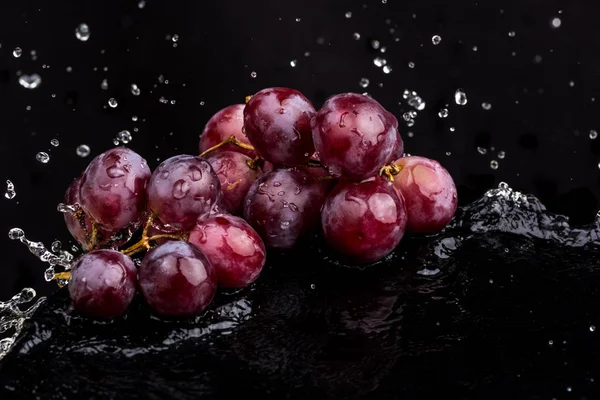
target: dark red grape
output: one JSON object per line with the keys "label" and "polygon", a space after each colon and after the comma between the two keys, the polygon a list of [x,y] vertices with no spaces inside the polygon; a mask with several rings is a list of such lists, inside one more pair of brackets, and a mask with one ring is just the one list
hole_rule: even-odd
{"label": "dark red grape", "polygon": [[432,233],[440,231],[451,221],[457,208],[457,194],[454,182],[447,170],[437,161],[422,157],[414,156],[399,158],[394,163],[402,168],[400,173],[394,177],[394,185],[404,198],[408,214],[407,230],[412,232],[425,233]]}
{"label": "dark red grape", "polygon": [[115,250],[102,249],[90,252],[80,257],[76,262],[71,275],[68,287],[74,309],[83,314],[94,317],[107,319],[116,317],[125,313],[134,296],[136,289],[137,271],[131,258]]}
{"label": "dark red grape", "polygon": [[268,88],[260,91],[251,98],[244,110],[244,126],[246,135],[260,157],[277,165],[293,166],[305,164],[314,152],[310,122],[315,110],[309,100],[297,90],[286,88]]}
{"label": "dark red grape", "polygon": [[220,182],[221,186],[222,198],[227,208],[232,214],[239,215],[242,211],[243,200],[250,187],[263,172],[260,168],[250,168],[248,163],[252,159],[240,153],[229,151],[208,155],[207,160],[213,168]]}
{"label": "dark red grape", "polygon": [[393,150],[389,160],[391,162],[396,160],[404,156],[404,143],[402,138],[399,132],[396,132],[397,137]]}
{"label": "dark red grape", "polygon": [[139,269],[139,281],[140,289],[149,305],[159,314],[166,316],[181,317],[198,315],[211,303],[216,291],[216,274],[211,264],[205,255],[195,245],[180,241],[169,241],[149,251],[145,256]]}
{"label": "dark red grape", "polygon": [[326,195],[326,188],[318,180],[300,169],[279,169],[263,175],[251,186],[244,202],[244,217],[248,222],[259,234],[267,247],[285,249],[292,248],[300,238],[318,224],[319,212]]}
{"label": "dark red grape", "polygon": [[252,227],[243,219],[235,216],[223,214],[199,221],[189,235],[189,242],[196,245],[206,256],[216,271],[218,285],[225,287],[237,288],[246,287],[257,279],[265,263],[266,257],[265,247],[260,237]]}
{"label": "dark red grape", "polygon": [[350,93],[335,95],[328,99],[312,120],[314,144],[322,162],[328,167],[331,175],[357,181],[373,176],[390,158],[397,140],[396,119],[377,102],[371,98],[360,94]]}
{"label": "dark red grape", "polygon": [[192,228],[198,218],[209,213],[221,196],[219,179],[208,162],[199,157],[187,155],[179,155],[168,159],[159,165],[152,175],[147,188],[148,207],[160,220],[164,224],[175,230]]}
{"label": "dark red grape", "polygon": [[[207,123],[200,137],[199,147],[200,153],[218,144],[233,135],[240,141],[247,144],[250,144],[247,137],[244,134],[242,130],[244,123],[244,117],[243,115],[245,104],[235,104],[227,107],[217,112]],[[215,150],[215,152],[226,151],[234,151],[239,152],[253,158],[256,156],[256,152],[251,150],[244,149],[238,146],[231,144],[227,144]]]}
{"label": "dark red grape", "polygon": [[145,189],[151,174],[150,170],[145,160],[135,152],[125,147],[116,147],[94,158],[88,166],[83,175],[81,183],[80,194],[81,206],[89,217],[100,224],[106,229],[112,231],[118,231],[132,224],[137,224],[141,221],[145,207]]}
{"label": "dark red grape", "polygon": [[358,264],[374,262],[383,258],[391,252],[398,245],[404,234],[407,220],[407,215],[404,201],[396,192],[393,185],[389,180],[378,176],[359,183],[344,181],[335,186],[324,204],[321,214],[321,220],[325,237],[327,241],[335,250],[349,257],[351,261]]}

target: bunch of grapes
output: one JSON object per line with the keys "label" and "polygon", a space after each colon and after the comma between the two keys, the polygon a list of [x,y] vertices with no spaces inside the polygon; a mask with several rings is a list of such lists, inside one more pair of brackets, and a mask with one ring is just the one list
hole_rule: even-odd
{"label": "bunch of grapes", "polygon": [[[356,264],[376,262],[391,253],[400,242],[405,232],[434,233],[444,228],[453,217],[457,206],[456,188],[448,172],[436,161],[422,157],[404,156],[404,147],[396,118],[371,97],[349,92],[333,96],[317,111],[308,99],[298,91],[287,88],[268,88],[250,96],[245,104],[233,105],[221,110],[210,119],[200,137],[200,155],[179,155],[166,160],[152,172],[143,158],[128,148],[116,147],[96,157],[67,190],[65,197],[73,212],[65,215],[66,225],[73,236],[88,252],[76,260],[70,276],[69,290],[75,310],[96,318],[111,318],[124,314],[138,289],[155,312],[166,317],[185,317],[199,314],[210,304],[218,287],[243,288],[257,279],[266,262],[266,248],[291,249],[306,237],[320,230],[330,247]],[[140,241],[120,250],[138,230],[142,231]],[[145,256],[137,267],[131,257],[143,252]]]}

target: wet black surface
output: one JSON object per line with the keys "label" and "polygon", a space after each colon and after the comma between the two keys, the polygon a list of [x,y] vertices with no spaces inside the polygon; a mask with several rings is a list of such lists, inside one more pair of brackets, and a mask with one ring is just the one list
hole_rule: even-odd
{"label": "wet black surface", "polygon": [[[192,321],[161,321],[151,316],[140,301],[123,320],[100,324],[73,315],[64,289],[50,298],[27,325],[23,338],[0,366],[1,398],[141,398],[172,399],[225,398],[235,395],[275,398],[425,398],[442,394],[447,398],[482,399],[530,398],[596,398],[600,350],[600,317],[596,309],[600,298],[597,239],[590,240],[598,226],[572,230],[561,218],[546,213],[538,201],[501,188],[461,211],[457,227],[435,238],[408,238],[388,260],[361,270],[337,265],[331,256],[314,247],[293,253],[272,254],[265,273],[253,288],[235,294],[221,295],[207,315]],[[533,237],[536,226],[555,233],[544,240]],[[518,221],[508,227],[504,221]],[[589,238],[574,241],[575,236]]]}

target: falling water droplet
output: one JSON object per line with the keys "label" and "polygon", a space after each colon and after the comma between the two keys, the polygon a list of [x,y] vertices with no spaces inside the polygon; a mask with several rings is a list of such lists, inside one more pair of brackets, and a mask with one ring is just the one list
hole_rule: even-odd
{"label": "falling water droplet", "polygon": [[489,110],[493,107],[492,106],[491,104],[487,102],[483,102],[482,104],[482,108],[485,110]]}
{"label": "falling water droplet", "polygon": [[438,112],[438,116],[441,118],[447,118],[449,114],[448,109],[444,108],[443,108]]}
{"label": "falling water droplet", "polygon": [[441,36],[437,35],[435,35],[432,37],[432,41],[433,45],[437,45],[440,44],[441,40],[442,40]]}
{"label": "falling water droplet", "polygon": [[505,151],[499,151],[497,155],[498,159],[504,159],[506,155]]}
{"label": "falling water droplet", "polygon": [[[408,105],[414,108],[419,111],[421,111],[425,108],[426,104],[426,102],[418,95],[416,91],[412,91],[407,89],[405,89],[403,93],[403,99],[407,101]],[[416,112],[414,116],[415,118],[416,116]]]}
{"label": "falling water droplet", "polygon": [[108,89],[108,84],[107,79],[103,79],[101,83],[101,89],[106,90]]}
{"label": "falling water droplet", "polygon": [[90,32],[89,27],[87,24],[83,23],[79,25],[78,25],[76,29],[75,30],[75,34],[77,39],[84,42],[88,40],[90,36]]}
{"label": "falling water droplet", "polygon": [[138,7],[139,9],[143,9],[144,8],[146,4],[145,0],[140,0],[138,3]]}
{"label": "falling water droplet", "polygon": [[589,328],[590,332],[595,332],[596,328],[594,325],[591,325]]}
{"label": "falling water droplet", "polygon": [[296,67],[297,63],[297,60],[293,59],[295,60],[291,60],[290,62],[290,66],[292,67]]}
{"label": "falling water droplet", "polygon": [[515,37],[516,33],[513,31],[509,31],[508,34],[509,37]]}
{"label": "falling water droplet", "polygon": [[371,40],[371,42],[370,43],[372,48],[376,50],[380,48],[380,42],[377,40]]}
{"label": "falling water droplet", "polygon": [[384,65],[382,69],[385,74],[388,74],[392,72],[392,67],[389,65]]}
{"label": "falling water droplet", "polygon": [[257,76],[257,72],[253,71],[250,73],[251,78],[256,78]]}
{"label": "falling water droplet", "polygon": [[491,159],[490,164],[491,169],[496,170],[497,170],[499,166],[498,161],[494,160],[492,160]]}
{"label": "falling water droplet", "polygon": [[110,98],[108,101],[109,106],[112,108],[116,108],[118,105],[118,103],[116,99],[114,98]]}
{"label": "falling water droplet", "polygon": [[141,92],[140,88],[134,83],[132,83],[131,86],[131,93],[135,96],[139,96]]}
{"label": "falling water droplet", "polygon": [[85,144],[82,144],[78,146],[76,150],[76,154],[80,157],[84,158],[88,156],[90,154],[90,150],[91,151],[89,146]]}
{"label": "falling water droplet", "polygon": [[10,180],[7,180],[6,183],[7,189],[6,187],[5,198],[8,199],[13,199],[16,195],[16,193],[14,185]]}
{"label": "falling water droplet", "polygon": [[179,38],[178,34],[174,34],[171,39],[174,42],[178,42]]}
{"label": "falling water droplet", "polygon": [[467,97],[465,92],[461,89],[457,89],[454,96],[456,104],[459,105],[463,106],[467,104]]}
{"label": "falling water droplet", "polygon": [[24,74],[19,77],[19,84],[23,87],[27,89],[36,89],[41,84],[42,80],[40,76],[40,75],[33,73],[35,74]]}
{"label": "falling water droplet", "polygon": [[130,132],[127,130],[122,130],[117,135],[117,139],[116,137],[115,141],[118,142],[125,144],[127,144],[132,141],[132,136]]}
{"label": "falling water droplet", "polygon": [[351,11],[347,11],[345,14],[345,18],[350,19],[352,17],[352,13]]}
{"label": "falling water droplet", "polygon": [[598,134],[596,130],[590,130],[589,134],[589,138],[593,140],[597,138]]}
{"label": "falling water droplet", "polygon": [[18,228],[13,228],[9,231],[8,235],[11,240],[18,240],[24,237],[24,232],[22,229]]}
{"label": "falling water droplet", "polygon": [[59,144],[59,140],[55,139],[52,139],[50,142],[53,147],[58,147],[60,143]]}
{"label": "falling water droplet", "polygon": [[411,62],[408,63],[408,67],[412,69],[415,67],[415,63],[411,61]]}
{"label": "falling water droplet", "polygon": [[487,149],[483,147],[477,147],[477,152],[478,150],[479,154],[483,155],[487,154]]}
{"label": "falling water droplet", "polygon": [[352,34],[354,35],[353,36],[354,40],[359,40],[361,36],[360,33],[356,32]]}
{"label": "falling water droplet", "polygon": [[363,78],[360,79],[359,84],[362,88],[366,88],[368,87],[370,82],[369,79],[363,77]]}
{"label": "falling water droplet", "polygon": [[551,27],[556,29],[560,27],[562,23],[561,19],[557,17],[556,17],[551,20]]}
{"label": "falling water droplet", "polygon": [[13,51],[13,53],[12,53],[15,58],[17,58],[21,57],[22,53],[22,49],[20,47],[16,47]]}
{"label": "falling water droplet", "polygon": [[47,153],[43,152],[38,152],[36,155],[36,160],[44,164],[48,163],[50,159],[50,157]]}
{"label": "falling water droplet", "polygon": [[387,60],[381,57],[377,57],[373,59],[373,63],[378,67],[382,67],[387,64]]}

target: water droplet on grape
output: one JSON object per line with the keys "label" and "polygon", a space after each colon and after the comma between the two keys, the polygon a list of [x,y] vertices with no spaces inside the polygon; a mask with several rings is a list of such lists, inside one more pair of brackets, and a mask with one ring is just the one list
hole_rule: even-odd
{"label": "water droplet on grape", "polygon": [[461,89],[457,89],[454,96],[456,104],[459,105],[463,106],[467,104],[467,97],[465,92]]}
{"label": "water droplet on grape", "polygon": [[438,116],[441,118],[447,118],[449,114],[449,113],[448,109],[444,108],[443,108],[438,112]]}
{"label": "water droplet on grape", "polygon": [[497,160],[492,160],[491,159],[490,164],[491,169],[496,170],[497,170],[499,165]]}
{"label": "water droplet on grape", "polygon": [[135,96],[139,96],[141,92],[140,88],[134,83],[132,83],[131,86],[131,93]]}
{"label": "water droplet on grape", "polygon": [[77,39],[84,42],[88,40],[90,36],[90,30],[88,25],[84,23],[79,24],[75,30],[75,34]]}
{"label": "water droplet on grape", "polygon": [[432,37],[432,41],[433,45],[437,45],[440,44],[442,39],[441,36],[437,35],[435,35]]}
{"label": "water droplet on grape", "polygon": [[44,164],[48,163],[50,159],[50,157],[47,153],[43,152],[38,152],[36,155],[36,160]]}
{"label": "water droplet on grape", "polygon": [[84,158],[88,156],[90,153],[90,148],[89,146],[85,144],[82,144],[78,146],[76,150],[76,154],[80,157]]}
{"label": "water droplet on grape", "polygon": [[359,82],[359,84],[362,88],[366,88],[368,87],[370,82],[369,79],[365,78],[361,78]]}
{"label": "water droplet on grape", "polygon": [[19,84],[23,87],[27,89],[36,89],[41,84],[42,80],[40,76],[40,75],[33,73],[35,74],[24,74],[19,77]]}
{"label": "water droplet on grape", "polygon": [[13,51],[13,53],[12,53],[15,58],[17,58],[21,57],[22,53],[22,49],[20,47],[16,47]]}
{"label": "water droplet on grape", "polygon": [[184,180],[181,179],[174,183],[172,195],[175,199],[179,200],[185,197],[189,191],[190,187],[189,183]]}
{"label": "water droplet on grape", "polygon": [[118,105],[118,103],[116,99],[114,98],[110,98],[108,101],[109,106],[112,108],[116,108]]}

